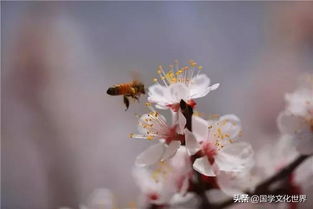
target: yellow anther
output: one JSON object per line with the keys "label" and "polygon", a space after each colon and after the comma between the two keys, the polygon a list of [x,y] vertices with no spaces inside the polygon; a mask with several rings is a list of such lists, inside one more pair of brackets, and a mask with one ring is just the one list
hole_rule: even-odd
{"label": "yellow anther", "polygon": [[133,138],[134,136],[133,132],[132,134],[131,132],[129,135],[129,138]]}
{"label": "yellow anther", "polygon": [[149,135],[145,138],[148,140],[152,140],[154,137],[150,135]]}
{"label": "yellow anther", "polygon": [[193,67],[197,66],[197,63],[196,62],[192,62],[191,65],[191,67]]}
{"label": "yellow anther", "polygon": [[152,104],[148,102],[144,104],[146,105],[144,106],[151,106]]}
{"label": "yellow anther", "polygon": [[217,130],[218,134],[218,138],[219,137],[223,139],[223,136],[221,128],[218,128]]}
{"label": "yellow anther", "polygon": [[203,69],[203,66],[198,66],[198,69],[201,70]]}
{"label": "yellow anther", "polygon": [[158,83],[158,79],[157,78],[153,78],[153,80],[152,81],[156,83],[157,81]]}
{"label": "yellow anther", "polygon": [[158,117],[159,115],[159,113],[157,112],[151,112],[147,115],[154,117]]}

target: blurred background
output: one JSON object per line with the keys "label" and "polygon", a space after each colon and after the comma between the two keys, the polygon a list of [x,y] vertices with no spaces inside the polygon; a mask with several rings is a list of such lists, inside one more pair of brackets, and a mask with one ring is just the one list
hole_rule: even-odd
{"label": "blurred background", "polygon": [[185,65],[191,58],[204,66],[204,70],[214,83],[221,83],[220,88],[198,101],[197,109],[205,115],[235,113],[242,119],[245,140],[251,142],[256,150],[260,145],[279,138],[275,119],[284,106],[283,93],[293,90],[301,73],[313,71],[313,2],[1,2],[2,68],[1,92],[2,106],[1,187],[2,209],[53,209],[63,206],[77,208],[78,204],[84,201],[95,188],[111,188],[120,207],[136,200],[139,191],[136,187],[131,174],[131,169],[136,156],[151,142],[140,140],[130,140],[128,134],[136,131],[137,122],[134,113],[145,113],[143,96],[140,104],[131,104],[130,109],[125,113],[121,97],[111,97],[105,94],[107,88],[114,84],[132,80],[131,72],[138,72],[146,85],[150,85],[156,74],[156,67],[160,64],[171,65],[176,58]]}

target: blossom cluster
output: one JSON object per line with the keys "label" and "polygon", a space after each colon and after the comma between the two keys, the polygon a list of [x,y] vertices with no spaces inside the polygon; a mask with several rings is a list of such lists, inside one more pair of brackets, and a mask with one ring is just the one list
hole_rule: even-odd
{"label": "blossom cluster", "polygon": [[[312,77],[308,76],[304,85],[291,94],[286,94],[287,108],[278,117],[278,125],[281,131],[281,137],[272,143],[261,148],[255,155],[251,145],[247,142],[241,141],[242,129],[239,117],[233,114],[226,114],[205,119],[196,114],[196,100],[219,88],[220,83],[212,84],[208,76],[202,73],[203,67],[191,60],[187,66],[179,67],[178,62],[167,67],[159,66],[157,72],[160,77],[152,80],[156,83],[148,88],[148,103],[145,103],[150,112],[139,116],[138,134],[130,134],[131,138],[143,138],[151,141],[152,145],[137,156],[135,169],[133,173],[142,193],[140,200],[140,205],[170,206],[175,209],[176,200],[186,201],[199,192],[196,184],[205,185],[206,189],[205,193],[209,199],[212,191],[218,191],[218,195],[232,196],[246,192],[253,192],[260,183],[273,175],[289,164],[299,155],[313,154],[313,92]],[[306,182],[313,178],[313,161],[311,157],[294,172],[290,174],[284,188],[287,195],[298,195],[307,187],[311,185]],[[170,112],[171,119],[169,121],[159,110]],[[186,114],[186,105],[189,109]]]}
{"label": "blossom cluster", "polygon": [[[229,192],[233,186],[234,182],[230,179],[234,176],[248,172],[253,166],[254,162],[253,155],[254,153],[251,145],[246,142],[240,142],[241,130],[241,123],[239,117],[233,114],[226,114],[222,116],[216,116],[207,120],[199,116],[199,114],[192,114],[196,108],[196,100],[219,88],[219,83],[211,85],[209,77],[202,73],[203,67],[191,60],[187,66],[179,67],[178,62],[165,68],[161,66],[158,67],[157,72],[160,77],[152,80],[156,83],[148,88],[148,103],[145,103],[150,112],[139,116],[138,133],[129,135],[132,138],[143,138],[151,141],[152,145],[149,147],[138,156],[135,163],[134,175],[142,192],[141,203],[146,204],[166,205],[173,204],[173,200],[177,199],[177,195],[182,199],[189,197],[188,193],[197,193],[194,185],[196,176],[200,177],[200,179],[210,179],[211,183],[207,181],[208,187],[217,188],[232,196]],[[169,120],[156,109],[166,110],[170,112],[171,119]],[[184,112],[185,105],[190,109],[189,115]]]}

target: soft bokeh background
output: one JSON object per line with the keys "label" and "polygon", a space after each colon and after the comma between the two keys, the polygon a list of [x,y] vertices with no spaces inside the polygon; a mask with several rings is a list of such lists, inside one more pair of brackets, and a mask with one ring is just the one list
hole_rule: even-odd
{"label": "soft bokeh background", "polygon": [[221,87],[206,97],[198,101],[198,110],[206,115],[231,113],[235,113],[242,119],[244,130],[244,140],[251,142],[256,150],[261,145],[277,138],[276,116],[284,106],[283,94],[295,87],[298,75],[304,72],[313,72],[313,2],[1,2],[2,58],[2,196],[2,209],[54,209],[60,206],[69,206],[75,208],[96,188],[105,187],[111,189],[118,200],[120,206],[126,206],[130,202],[136,200],[138,192],[131,175],[131,170],[135,157],[151,142],[128,139],[128,134],[135,131],[137,123],[133,113],[145,113],[143,97],[140,104],[133,104],[126,113],[121,98],[108,96],[104,93],[110,85],[131,80],[131,72],[135,71],[140,73],[143,82],[149,85],[156,74],[155,69],[159,64],[171,64],[176,58],[185,64],[189,59],[194,59],[203,66],[213,82],[221,82]]}

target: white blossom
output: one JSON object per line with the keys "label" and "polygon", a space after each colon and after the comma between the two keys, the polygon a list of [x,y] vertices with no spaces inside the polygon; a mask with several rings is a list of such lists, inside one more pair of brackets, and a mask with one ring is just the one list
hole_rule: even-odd
{"label": "white blossom", "polygon": [[130,137],[133,138],[142,138],[150,140],[157,140],[157,143],[150,146],[136,158],[136,166],[146,166],[154,164],[160,161],[163,161],[174,156],[177,150],[180,146],[184,136],[181,134],[186,122],[186,120],[181,112],[177,113],[177,117],[173,117],[174,122],[173,120],[172,124],[169,124],[164,116],[157,112],[149,103],[147,105],[151,111],[150,113],[142,115],[139,119],[138,130],[139,134],[131,134]]}
{"label": "white blossom", "polygon": [[151,167],[135,167],[133,173],[135,179],[140,189],[142,194],[141,199],[142,204],[165,204],[169,203],[174,195],[177,194],[184,196],[189,186],[189,180],[191,176],[192,172],[191,162],[186,150],[184,147],[180,147],[178,150],[176,155],[172,158],[154,165]]}
{"label": "white blossom", "polygon": [[186,134],[186,146],[190,155],[194,155],[200,151],[201,156],[194,161],[193,168],[200,173],[206,176],[217,176],[221,171],[230,172],[240,172],[248,168],[250,168],[253,163],[253,152],[252,148],[248,143],[242,142],[235,142],[239,136],[241,131],[240,121],[238,117],[234,115],[224,115],[216,121],[206,121],[199,117],[193,117],[193,123],[192,132],[185,130]]}
{"label": "white blossom", "polygon": [[278,125],[280,130],[282,134],[286,134],[291,136],[294,140],[298,151],[302,154],[313,154],[313,76],[308,77],[305,85],[300,86],[295,92],[287,94],[285,98],[287,103],[287,109],[281,113],[278,118]]}
{"label": "white blossom", "polygon": [[149,87],[148,96],[148,102],[155,103],[157,108],[166,109],[171,108],[172,110],[177,111],[179,106],[179,102],[182,100],[193,106],[195,105],[194,99],[200,98],[206,96],[210,92],[218,88],[219,84],[217,83],[210,86],[210,79],[204,74],[198,73],[202,70],[202,66],[197,65],[197,63],[193,61],[190,61],[190,66],[186,66],[179,68],[177,61],[174,65],[170,65],[167,72],[160,65],[157,71],[160,77],[161,83],[155,77],[154,81],[157,83]]}

